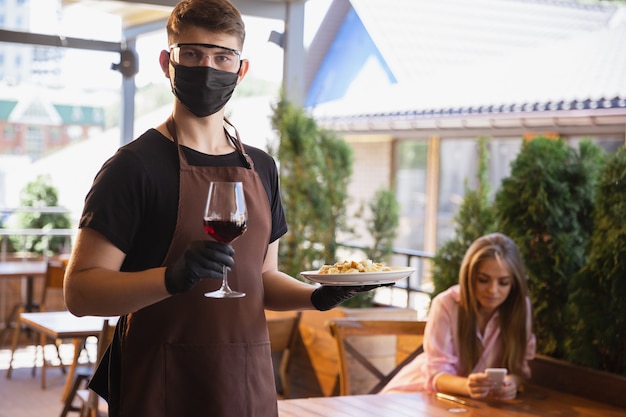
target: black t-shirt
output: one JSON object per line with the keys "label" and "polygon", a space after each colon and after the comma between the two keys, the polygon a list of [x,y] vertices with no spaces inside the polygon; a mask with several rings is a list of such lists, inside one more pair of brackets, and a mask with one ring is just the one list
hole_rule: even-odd
{"label": "black t-shirt", "polygon": [[[79,227],[88,227],[102,234],[126,255],[122,271],[137,271],[161,265],[167,252],[176,225],[179,190],[179,167],[178,154],[174,143],[154,129],[150,129],[134,141],[120,148],[101,168],[85,200],[85,204]],[[267,153],[257,148],[244,145],[246,151],[254,163],[254,168],[261,180],[267,195],[272,215],[272,227],[270,243],[275,241],[287,232],[287,226],[281,201],[277,168],[274,159]],[[239,152],[217,156],[208,155],[183,147],[188,164],[198,166],[245,166]]]}

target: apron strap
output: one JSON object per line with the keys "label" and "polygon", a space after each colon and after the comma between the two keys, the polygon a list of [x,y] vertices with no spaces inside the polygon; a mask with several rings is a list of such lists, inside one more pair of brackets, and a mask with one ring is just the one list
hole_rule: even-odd
{"label": "apron strap", "polygon": [[254,164],[252,160],[247,153],[246,153],[239,135],[238,131],[234,125],[224,116],[224,122],[233,129],[235,133],[235,137],[232,136],[229,131],[225,128],[225,133],[226,131],[227,136],[233,145],[237,148],[244,159],[244,161],[248,169],[254,169]]}
{"label": "apron strap", "polygon": [[[238,131],[234,125],[224,116],[224,121],[228,126],[234,130],[235,136],[230,133],[226,127],[223,128],[227,138],[238,152],[242,158],[244,165],[247,169],[253,169],[254,165],[253,161],[245,151],[243,144],[240,139]],[[179,153],[182,155],[178,141],[176,127],[173,115],[170,115],[166,121],[166,127],[169,133],[172,137],[179,150]]]}

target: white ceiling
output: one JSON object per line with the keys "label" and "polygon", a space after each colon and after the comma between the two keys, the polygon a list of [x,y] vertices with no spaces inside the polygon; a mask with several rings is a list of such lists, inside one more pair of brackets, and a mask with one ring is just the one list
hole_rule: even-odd
{"label": "white ceiling", "polygon": [[[164,21],[167,19],[171,10],[179,0],[145,0],[141,1],[129,0],[62,0],[63,7],[69,7],[73,5],[80,5],[84,7],[94,8],[100,11],[113,14],[122,17],[124,29],[142,26]],[[232,0],[233,4],[239,9],[242,14],[252,16],[285,20],[287,16],[287,8],[289,3],[303,3],[308,0]]]}

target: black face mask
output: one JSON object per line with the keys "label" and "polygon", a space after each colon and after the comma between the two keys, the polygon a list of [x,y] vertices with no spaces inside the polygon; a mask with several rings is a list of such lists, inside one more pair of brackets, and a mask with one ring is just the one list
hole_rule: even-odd
{"label": "black face mask", "polygon": [[190,67],[179,65],[172,63],[175,71],[174,79],[172,82],[172,90],[174,94],[188,110],[198,117],[205,117],[214,114],[223,108],[231,97],[237,84],[238,74],[214,69],[206,66]]}

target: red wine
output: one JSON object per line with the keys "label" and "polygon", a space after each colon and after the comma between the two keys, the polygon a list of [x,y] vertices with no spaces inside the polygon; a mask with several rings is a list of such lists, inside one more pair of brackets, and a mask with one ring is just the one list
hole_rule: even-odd
{"label": "red wine", "polygon": [[219,242],[225,243],[229,243],[246,231],[247,227],[247,220],[240,223],[235,223],[230,221],[212,220],[204,220],[204,228],[205,232]]}

